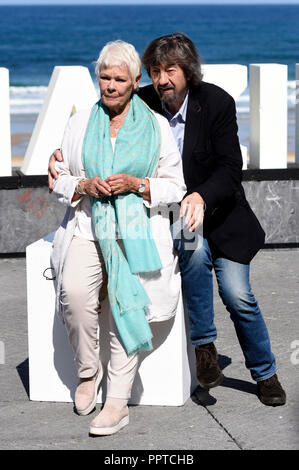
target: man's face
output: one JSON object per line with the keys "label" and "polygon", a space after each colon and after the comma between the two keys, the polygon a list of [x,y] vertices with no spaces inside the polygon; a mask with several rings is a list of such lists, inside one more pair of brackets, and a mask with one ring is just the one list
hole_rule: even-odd
{"label": "man's face", "polygon": [[186,95],[188,88],[188,82],[181,67],[177,65],[168,65],[163,64],[156,66],[150,66],[150,74],[154,87],[158,94],[161,100],[167,105],[173,106],[176,102],[179,106],[182,104]]}

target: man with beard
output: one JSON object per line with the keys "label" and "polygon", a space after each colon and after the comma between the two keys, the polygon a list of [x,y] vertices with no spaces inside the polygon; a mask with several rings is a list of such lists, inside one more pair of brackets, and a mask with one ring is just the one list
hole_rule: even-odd
{"label": "man with beard", "polygon": [[[203,388],[209,389],[220,384],[223,379],[214,342],[217,336],[214,320],[212,270],[214,269],[221,298],[232,319],[245,360],[245,364],[257,384],[258,396],[264,405],[285,405],[286,395],[277,377],[275,358],[271,350],[269,335],[258,304],[251,290],[249,276],[251,260],[264,243],[264,232],[246,200],[242,184],[242,159],[237,131],[235,102],[232,97],[221,88],[203,81],[199,55],[193,42],[184,34],[174,33],[153,40],[147,47],[141,60],[153,84],[139,89],[139,95],[151,108],[167,117],[182,156],[184,176],[188,191],[181,205],[180,216],[184,218],[185,227],[196,234],[196,229],[203,223],[203,239],[196,249],[187,249],[191,239],[185,238],[183,231],[174,237],[174,244],[178,253],[182,278],[184,296],[188,310],[191,340],[195,347],[198,381]],[[61,159],[61,154],[56,151],[50,162],[50,189],[51,185],[51,175],[55,177],[54,158]]]}

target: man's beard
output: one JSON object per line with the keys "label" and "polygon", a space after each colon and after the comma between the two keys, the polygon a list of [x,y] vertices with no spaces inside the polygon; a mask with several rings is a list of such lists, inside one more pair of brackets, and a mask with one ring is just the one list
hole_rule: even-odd
{"label": "man's beard", "polygon": [[[177,99],[177,94],[175,88],[176,87],[169,87],[171,86],[165,87],[159,87],[158,85],[158,93],[160,98],[163,103],[168,104],[175,102]],[[169,93],[163,93],[163,89],[164,91],[165,89],[169,89],[173,90]]]}

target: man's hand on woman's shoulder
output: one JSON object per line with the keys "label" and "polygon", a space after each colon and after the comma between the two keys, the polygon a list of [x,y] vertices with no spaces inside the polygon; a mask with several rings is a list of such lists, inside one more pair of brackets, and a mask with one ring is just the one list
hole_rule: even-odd
{"label": "man's hand on woman's shoulder", "polygon": [[55,168],[55,165],[56,161],[62,162],[63,161],[63,157],[62,153],[60,149],[56,149],[52,154],[50,157],[48,167],[48,180],[49,192],[50,194],[53,190],[53,180],[58,178],[58,174]]}

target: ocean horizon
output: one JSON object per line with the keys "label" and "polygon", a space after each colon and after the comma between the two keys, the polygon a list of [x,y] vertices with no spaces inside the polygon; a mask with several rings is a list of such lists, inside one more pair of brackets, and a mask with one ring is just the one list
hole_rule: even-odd
{"label": "ocean horizon", "polygon": [[[54,67],[58,65],[80,65],[88,67],[96,85],[93,64],[100,50],[107,41],[121,39],[133,43],[140,55],[154,37],[176,31],[184,32],[192,39],[199,50],[203,64],[239,64],[249,66],[250,63],[280,63],[288,66],[289,144],[291,152],[294,146],[292,125],[294,121],[295,99],[295,63],[299,61],[299,5],[114,5],[60,5],[44,6],[0,6],[0,67],[8,67],[10,74],[10,108],[12,119],[12,134],[21,131],[23,122],[24,132],[30,131],[41,108]],[[249,135],[249,90],[248,87],[236,102],[238,117],[240,142],[246,145]],[[143,72],[141,86],[150,83],[149,77]],[[23,142],[22,147],[12,149],[14,154],[18,154],[26,148]]]}

